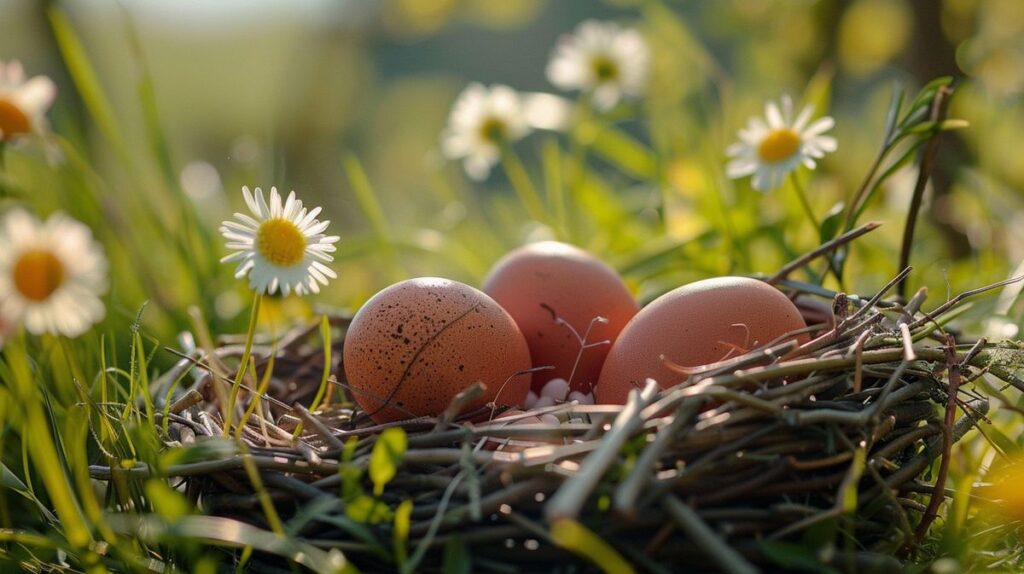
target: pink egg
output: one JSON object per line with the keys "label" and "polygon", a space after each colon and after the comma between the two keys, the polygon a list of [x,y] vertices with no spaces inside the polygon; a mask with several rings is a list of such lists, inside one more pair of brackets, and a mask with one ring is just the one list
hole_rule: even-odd
{"label": "pink egg", "polygon": [[[777,338],[806,326],[799,310],[783,293],[765,282],[745,277],[721,277],[699,281],[678,288],[656,299],[639,312],[623,330],[608,356],[595,391],[597,404],[624,404],[631,388],[641,388],[647,378],[654,378],[664,390],[686,381],[687,375],[669,367],[669,362],[682,367],[699,367],[720,361],[771,342]],[[804,342],[808,336],[800,335],[797,340]]]}
{"label": "pink egg", "polygon": [[[483,290],[505,308],[519,326],[529,346],[534,367],[548,366],[553,368],[536,372],[533,377],[532,389],[539,394],[550,379],[568,380],[573,391],[590,392],[596,383],[611,344],[594,345],[582,351],[576,335],[564,324],[560,324],[557,319],[563,320],[581,337],[591,328],[587,342],[614,341],[623,327],[638,312],[638,307],[619,275],[610,267],[585,251],[565,243],[546,241],[524,246],[511,252],[496,263],[485,280]],[[604,318],[606,322],[595,322],[598,317]]]}

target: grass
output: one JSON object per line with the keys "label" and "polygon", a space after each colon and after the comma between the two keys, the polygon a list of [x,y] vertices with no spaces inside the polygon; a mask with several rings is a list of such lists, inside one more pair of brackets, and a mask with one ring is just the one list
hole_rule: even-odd
{"label": "grass", "polygon": [[[286,331],[281,315],[314,313],[305,302],[272,298],[225,314],[218,301],[248,301],[249,294],[218,261],[223,246],[202,209],[178,184],[177,165],[159,113],[160,95],[129,19],[125,20],[137,73],[140,117],[127,118],[117,112],[71,19],[57,1],[45,13],[70,84],[62,87],[82,115],[59,109],[53,114],[54,132],[46,141],[0,150],[0,209],[22,204],[41,214],[61,209],[92,227],[112,263],[108,319],[80,339],[18,335],[6,342],[0,358],[0,565],[36,571],[141,572],[242,570],[255,548],[316,571],[345,571],[343,550],[322,551],[290,535],[302,525],[277,518],[259,469],[261,461],[223,427],[224,440],[185,446],[167,445],[172,400],[198,373],[169,349],[200,350],[228,382],[229,402],[245,383],[263,387],[271,381],[251,374],[248,349]],[[464,213],[449,221],[437,216],[410,225],[407,214],[395,213],[355,154],[337,151],[344,178],[335,183],[352,191],[365,230],[344,231],[337,258],[342,277],[321,301],[353,308],[386,282],[440,268],[465,281],[478,281],[496,257],[528,236],[548,235],[583,245],[613,262],[643,302],[692,279],[734,273],[766,273],[871,218],[886,222],[879,234],[795,279],[804,286],[871,294],[898,270],[900,254],[913,247],[910,263],[946,260],[938,230],[922,224],[913,243],[902,240],[905,223],[883,200],[904,167],[921,165],[922,152],[937,135],[966,125],[933,114],[936,95],[950,84],[944,79],[924,87],[911,99],[896,89],[879,123],[849,121],[876,155],[841,150],[798,187],[762,195],[722,176],[722,151],[745,113],[754,111],[760,98],[744,94],[685,19],[661,2],[644,2],[638,17],[655,50],[655,88],[646,100],[630,102],[608,115],[596,114],[583,98],[576,102],[575,127],[563,134],[538,135],[505,153],[505,161],[488,188],[470,187],[455,165],[439,169],[423,201],[435,215],[456,204]],[[1000,405],[987,422],[954,449],[946,488],[952,496],[912,558],[921,571],[940,560],[955,560],[963,570],[1021,567],[1020,523],[999,518],[985,501],[981,485],[1022,454],[1021,390],[983,375],[972,383]],[[269,526],[264,529],[226,518],[203,516],[179,481],[160,474],[166,468],[240,455]],[[936,292],[961,291],[1006,278],[1015,266],[1006,248],[916,271],[909,292],[924,285]],[[379,519],[381,509],[342,475],[343,499],[372,503],[337,526],[358,540],[367,536],[364,523]],[[209,358],[219,335],[248,331],[245,354],[233,374]],[[999,317],[990,299],[978,301],[958,318],[959,329],[985,335]],[[828,112],[835,76],[823,65],[806,85],[802,98]],[[563,522],[549,534],[569,546],[592,535],[576,522]],[[376,550],[413,566],[423,553],[399,540]],[[812,539],[804,546],[775,548],[796,567],[816,542]],[[129,146],[125,124],[143,125],[146,146]],[[1016,292],[1007,286],[1001,310],[1016,324]],[[154,471],[146,481],[129,480],[127,472],[142,465]],[[97,481],[89,472],[96,465],[112,468],[109,480]],[[694,524],[683,506],[673,509],[683,524]],[[452,541],[453,565],[467,549]],[[377,477],[388,475],[388,458],[377,464]],[[409,509],[385,508],[394,521]],[[319,387],[326,395],[328,372],[323,371]],[[840,158],[870,157],[864,164]],[[708,534],[694,525],[693,536]]]}

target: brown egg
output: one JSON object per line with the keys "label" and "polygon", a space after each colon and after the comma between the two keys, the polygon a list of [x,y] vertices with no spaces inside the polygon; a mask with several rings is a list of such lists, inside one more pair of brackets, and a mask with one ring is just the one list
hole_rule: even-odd
{"label": "brown egg", "polygon": [[514,321],[496,302],[480,291],[462,283],[440,278],[417,278],[397,283],[376,294],[356,314],[348,330],[344,345],[344,370],[354,399],[376,422],[380,423],[422,416],[439,416],[458,393],[478,381],[487,386],[484,395],[466,407],[467,412],[493,401],[499,405],[521,405],[529,389],[530,373],[516,374],[531,368],[528,347]]}
{"label": "brown egg", "polygon": [[[704,366],[764,345],[789,332],[804,328],[805,324],[798,309],[783,293],[764,282],[744,277],[721,277],[696,282],[676,289],[660,297],[642,309],[624,329],[608,355],[595,392],[597,404],[624,404],[630,389],[642,386],[646,378],[653,378],[665,389],[685,381],[686,375],[668,368],[662,358],[682,367]],[[806,335],[801,335],[799,341],[807,341]]]}
{"label": "brown egg", "polygon": [[555,368],[534,373],[532,387],[538,394],[549,380],[559,378],[569,381],[572,390],[588,393],[596,383],[611,344],[590,347],[584,350],[574,374],[573,369],[581,348],[577,338],[570,329],[556,321],[556,317],[565,320],[582,338],[596,317],[606,318],[608,323],[594,323],[587,340],[587,344],[606,340],[613,342],[626,324],[637,312],[639,308],[617,273],[610,267],[583,250],[561,242],[547,241],[527,245],[509,253],[495,264],[484,283],[483,290],[505,308],[518,324],[528,343],[534,367],[551,366]]}

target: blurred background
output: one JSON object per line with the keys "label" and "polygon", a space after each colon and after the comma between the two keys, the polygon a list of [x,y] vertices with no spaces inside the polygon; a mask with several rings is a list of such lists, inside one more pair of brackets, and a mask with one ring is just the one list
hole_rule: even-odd
{"label": "blurred background", "polygon": [[[442,275],[478,284],[492,262],[508,249],[530,239],[558,236],[590,249],[619,268],[643,301],[687,280],[725,273],[769,273],[818,242],[790,191],[764,195],[724,179],[724,148],[765,101],[789,93],[836,117],[839,151],[826,159],[808,184],[812,205],[821,215],[855,191],[881,146],[885,110],[897,85],[912,93],[937,75],[962,76],[949,116],[969,120],[971,128],[945,135],[914,252],[912,286],[930,285],[936,298],[1007,277],[1024,257],[1024,163],[1019,158],[1024,129],[1024,13],[1018,0],[724,0],[715,2],[514,0],[80,0],[72,1],[0,0],[0,59],[21,59],[29,75],[50,75],[60,87],[51,122],[61,141],[47,148],[10,152],[5,201],[30,203],[40,214],[61,208],[86,221],[108,242],[116,278],[109,305],[118,324],[134,317],[144,299],[155,303],[143,318],[152,333],[167,338],[188,325],[185,309],[200,308],[216,333],[237,330],[245,324],[249,294],[217,260],[223,254],[215,227],[241,205],[241,185],[295,189],[308,204],[323,205],[339,243],[336,282],[312,304],[351,310],[390,281],[414,275]],[[529,92],[554,92],[543,71],[558,37],[586,18],[612,19],[644,31],[655,55],[648,98],[611,121],[657,160],[656,174],[633,173],[612,149],[586,160],[595,185],[568,196],[568,233],[527,219],[499,168],[485,183],[474,183],[440,155],[438,141],[454,98],[469,82],[502,83]],[[916,172],[911,165],[892,176],[865,216],[887,224],[857,245],[851,258],[849,290],[871,293],[896,273],[900,235]],[[567,148],[574,135],[545,133],[526,139],[518,148],[537,186],[551,185],[551,146]],[[284,301],[277,311],[294,319],[313,313],[306,302]],[[191,203],[196,217],[181,215],[179,196]],[[371,190],[370,200],[354,192],[356,185]],[[167,236],[184,227],[197,233]]]}

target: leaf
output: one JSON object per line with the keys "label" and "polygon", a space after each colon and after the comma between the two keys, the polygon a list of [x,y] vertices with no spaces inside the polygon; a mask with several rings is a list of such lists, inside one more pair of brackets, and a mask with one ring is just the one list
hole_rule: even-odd
{"label": "leaf", "polygon": [[394,554],[397,562],[400,566],[404,564],[408,557],[407,550],[407,545],[411,523],[411,514],[413,510],[413,504],[412,500],[406,499],[396,509],[394,515],[394,525],[393,538]]}
{"label": "leaf", "polygon": [[948,119],[941,122],[938,127],[939,131],[950,131],[960,129],[965,129],[971,126],[969,120],[954,118],[952,119]]}
{"label": "leaf", "polygon": [[398,427],[393,427],[383,431],[374,445],[369,462],[369,472],[370,478],[374,485],[374,494],[379,497],[383,492],[385,485],[393,479],[406,451],[407,441],[405,431]]}
{"label": "leaf", "polygon": [[866,453],[864,449],[860,448],[854,451],[854,458],[844,479],[840,487],[839,500],[843,514],[852,514],[856,511],[858,504],[858,485],[865,469]]}
{"label": "leaf", "polygon": [[148,479],[144,485],[146,496],[154,509],[163,519],[172,522],[192,513],[193,507],[181,493],[171,488],[162,479]]}
{"label": "leaf", "polygon": [[65,13],[59,6],[51,4],[47,12],[53,32],[65,64],[86,107],[103,134],[122,158],[128,158],[127,149],[119,131],[112,105],[104,92],[93,67],[78,36]]}
{"label": "leaf", "polygon": [[10,470],[5,463],[0,462],[0,487],[14,491],[37,505],[42,515],[49,521],[53,523],[57,523],[58,519],[48,508],[38,500],[21,479]]}
{"label": "leaf", "polygon": [[896,128],[904,94],[904,89],[898,85],[894,90],[886,113],[885,122],[885,145],[888,146],[894,140],[896,133]]}
{"label": "leaf", "polygon": [[376,498],[364,494],[357,496],[346,504],[345,511],[347,516],[354,521],[365,524],[379,524],[391,520],[393,515],[388,506]]}
{"label": "leaf", "polygon": [[953,76],[942,76],[931,81],[922,88],[915,97],[909,107],[912,110],[921,106],[929,106],[934,98],[936,93],[940,88],[948,86],[953,82]]}
{"label": "leaf", "polygon": [[920,145],[927,141],[927,138],[920,138],[904,150],[903,154],[895,161],[891,163],[881,175],[875,180],[854,214],[852,221],[854,222],[858,221],[871,202],[871,201],[881,188],[882,184],[890,177],[914,158]]}
{"label": "leaf", "polygon": [[821,222],[819,233],[819,239],[821,243],[825,243],[835,237],[841,223],[845,209],[845,203],[841,201],[835,204],[825,215]]}
{"label": "leaf", "polygon": [[575,520],[562,517],[551,524],[551,535],[554,543],[589,560],[608,574],[626,574],[635,572],[631,565],[612,547],[602,538]]}

